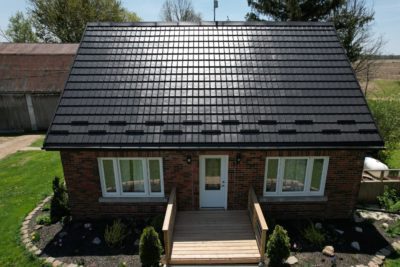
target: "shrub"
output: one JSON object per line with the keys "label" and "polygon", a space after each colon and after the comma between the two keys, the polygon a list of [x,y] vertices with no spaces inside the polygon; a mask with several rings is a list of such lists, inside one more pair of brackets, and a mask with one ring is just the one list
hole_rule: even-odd
{"label": "shrub", "polygon": [[51,223],[51,219],[49,215],[45,214],[41,215],[40,214],[37,218],[36,216],[36,224],[43,225],[50,225]]}
{"label": "shrub", "polygon": [[50,209],[50,216],[51,220],[53,223],[59,221],[62,217],[67,216],[69,215],[68,200],[66,189],[63,183],[60,182],[60,178],[59,177],[55,177],[53,181],[53,196],[51,200]]}
{"label": "shrub", "polygon": [[35,231],[35,233],[34,231],[31,235],[31,238],[32,242],[36,243],[37,242],[40,240],[40,235],[39,233]]}
{"label": "shrub", "polygon": [[113,247],[120,246],[125,238],[126,236],[126,226],[120,221],[122,220],[115,220],[111,226],[107,225],[105,231],[104,235],[105,241],[109,247]]}
{"label": "shrub", "polygon": [[42,211],[50,211],[50,203],[47,202],[42,208]]}
{"label": "shrub", "polygon": [[152,267],[159,266],[159,262],[161,258],[161,255],[163,250],[157,233],[152,226],[149,226],[144,229],[140,238],[139,249],[140,259],[143,267]]}
{"label": "shrub", "polygon": [[325,240],[325,237],[322,231],[316,228],[313,223],[310,223],[309,226],[304,229],[302,233],[303,237],[309,242],[314,245],[320,247],[324,244]]}
{"label": "shrub", "polygon": [[379,204],[385,209],[389,211],[397,211],[392,209],[396,209],[400,208],[398,202],[400,202],[400,199],[396,190],[397,189],[390,188],[387,186],[385,186],[383,195],[377,197]]}
{"label": "shrub", "polygon": [[393,238],[394,238],[400,235],[400,220],[397,220],[393,223],[395,224],[390,225],[388,229],[387,228],[387,233]]}
{"label": "shrub", "polygon": [[288,236],[287,232],[282,226],[278,225],[276,225],[272,234],[267,244],[267,249],[266,251],[268,256],[270,260],[270,265],[273,266],[281,266],[283,262],[290,254],[290,240]]}

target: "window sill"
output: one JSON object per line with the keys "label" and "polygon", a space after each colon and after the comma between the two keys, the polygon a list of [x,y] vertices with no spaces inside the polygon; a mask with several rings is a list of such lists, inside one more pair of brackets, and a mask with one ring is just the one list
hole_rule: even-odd
{"label": "window sill", "polygon": [[260,197],[259,201],[264,203],[268,203],[287,202],[327,202],[328,198],[325,196],[262,196],[264,197]]}
{"label": "window sill", "polygon": [[165,197],[100,197],[99,200],[100,203],[167,203],[168,201],[169,200]]}

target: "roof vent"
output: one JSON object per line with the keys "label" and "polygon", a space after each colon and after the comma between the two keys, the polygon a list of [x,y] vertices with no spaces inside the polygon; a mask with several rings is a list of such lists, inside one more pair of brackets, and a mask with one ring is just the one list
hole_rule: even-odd
{"label": "roof vent", "polygon": [[75,125],[87,125],[90,123],[86,120],[74,120],[70,122],[72,123],[70,124]]}
{"label": "roof vent", "polygon": [[51,134],[60,135],[65,135],[69,134],[69,131],[67,130],[51,130],[50,132]]}
{"label": "roof vent", "polygon": [[261,132],[257,129],[241,129],[240,132],[242,134],[258,134]]}
{"label": "roof vent", "polygon": [[181,130],[165,130],[164,129],[163,134],[170,135],[179,135],[183,134],[183,131]]}
{"label": "roof vent", "polygon": [[339,129],[324,129],[320,132],[322,132],[322,134],[340,134],[341,132],[341,130]]}
{"label": "roof vent", "polygon": [[340,124],[356,124],[356,121],[354,120],[337,120],[337,123]]}
{"label": "roof vent", "polygon": [[112,120],[108,122],[110,125],[120,125],[122,126],[127,124],[127,122],[122,120]]}
{"label": "roof vent", "polygon": [[295,134],[297,133],[296,129],[281,129],[277,132],[279,132],[279,134]]}
{"label": "roof vent", "polygon": [[161,126],[165,124],[164,121],[147,121],[144,123],[148,126]]}
{"label": "roof vent", "polygon": [[135,135],[143,135],[144,133],[144,131],[142,130],[126,130],[125,132],[126,134]]}
{"label": "roof vent", "polygon": [[202,121],[200,120],[185,120],[181,123],[184,125],[201,125],[202,123]]}
{"label": "roof vent", "polygon": [[103,135],[107,133],[106,130],[89,130],[88,133],[94,135]]}
{"label": "roof vent", "polygon": [[276,125],[277,123],[277,121],[275,120],[260,120],[259,119],[258,124],[263,125]]}
{"label": "roof vent", "polygon": [[377,129],[360,129],[358,130],[360,134],[371,134],[378,133]]}
{"label": "roof vent", "polygon": [[295,124],[304,125],[306,125],[313,124],[313,120],[295,120]]}
{"label": "roof vent", "polygon": [[222,120],[222,122],[220,123],[227,125],[236,125],[240,124],[239,120]]}
{"label": "roof vent", "polygon": [[211,135],[217,135],[221,134],[221,131],[219,130],[202,130],[201,132],[202,134]]}

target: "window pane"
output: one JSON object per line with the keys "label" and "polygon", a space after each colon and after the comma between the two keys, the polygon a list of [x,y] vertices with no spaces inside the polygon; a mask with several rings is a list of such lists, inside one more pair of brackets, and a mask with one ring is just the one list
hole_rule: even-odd
{"label": "window pane", "polygon": [[161,186],[160,167],[160,161],[158,160],[149,160],[149,172],[150,180],[151,192],[161,192]]}
{"label": "window pane", "polygon": [[303,191],[304,189],[305,177],[306,175],[307,159],[286,159],[285,162],[282,191]]}
{"label": "window pane", "polygon": [[123,192],[143,192],[145,191],[144,186],[144,180],[142,160],[120,160],[120,164],[121,178],[122,188]]}
{"label": "window pane", "polygon": [[103,163],[103,167],[105,184],[105,191],[108,192],[116,192],[115,180],[114,171],[113,160],[103,160],[102,163]]}
{"label": "window pane", "polygon": [[269,159],[267,163],[267,175],[266,188],[266,192],[275,192],[276,190],[276,186],[278,170],[278,159]]}
{"label": "window pane", "polygon": [[318,191],[320,190],[322,175],[323,170],[323,166],[324,160],[322,159],[315,159],[313,164],[312,177],[310,191]]}
{"label": "window pane", "polygon": [[220,190],[221,186],[221,159],[206,159],[205,162],[205,190]]}

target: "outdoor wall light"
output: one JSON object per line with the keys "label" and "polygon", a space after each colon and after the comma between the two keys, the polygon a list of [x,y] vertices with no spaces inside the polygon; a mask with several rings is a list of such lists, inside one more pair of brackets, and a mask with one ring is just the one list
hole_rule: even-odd
{"label": "outdoor wall light", "polygon": [[187,155],[186,160],[189,165],[192,161],[191,155]]}
{"label": "outdoor wall light", "polygon": [[241,159],[241,155],[239,152],[236,156],[236,163],[240,163]]}

